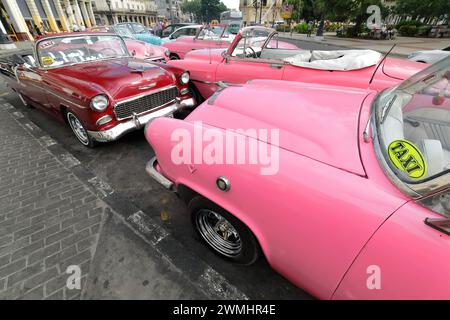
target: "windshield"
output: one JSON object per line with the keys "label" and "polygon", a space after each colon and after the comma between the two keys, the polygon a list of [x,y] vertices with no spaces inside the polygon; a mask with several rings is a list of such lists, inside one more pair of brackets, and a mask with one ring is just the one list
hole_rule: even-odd
{"label": "windshield", "polygon": [[243,32],[242,37],[239,42],[234,49],[231,55],[241,57],[257,57],[262,50],[263,45],[268,39],[272,32],[268,29],[251,29]]}
{"label": "windshield", "polygon": [[123,37],[131,38],[135,38],[134,37],[132,33],[129,28],[125,25],[115,25],[113,30],[114,30],[115,33]]}
{"label": "windshield", "polygon": [[201,29],[197,37],[197,39],[204,40],[221,40],[225,39],[230,38],[231,35],[227,28],[226,30],[223,30],[227,27],[219,25],[215,25],[217,26],[208,26]]}
{"label": "windshield", "polygon": [[92,61],[128,56],[129,54],[123,41],[119,36],[113,35],[84,35],[80,36],[58,37],[46,39],[38,42],[36,46],[38,59],[43,67],[50,68]]}
{"label": "windshield", "polygon": [[389,166],[398,178],[409,184],[425,182],[439,176],[450,184],[450,56],[420,72],[397,86],[380,94],[375,102],[375,111],[377,130],[382,152]]}

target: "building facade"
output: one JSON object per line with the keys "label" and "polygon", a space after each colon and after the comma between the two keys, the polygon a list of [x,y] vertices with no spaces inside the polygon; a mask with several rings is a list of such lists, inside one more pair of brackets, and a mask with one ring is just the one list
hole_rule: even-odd
{"label": "building facade", "polygon": [[240,0],[239,10],[242,12],[242,18],[244,25],[259,24],[270,24],[275,21],[284,20],[281,16],[282,0],[257,0],[258,7],[256,9],[254,5],[254,0]]}
{"label": "building facade", "polygon": [[157,6],[154,0],[93,0],[93,7],[96,23],[99,25],[109,25],[121,22],[137,22],[149,26],[153,25],[157,20]]}
{"label": "building facade", "polygon": [[73,31],[74,28],[88,28],[98,25],[110,25],[119,22],[132,21],[141,23],[145,25],[150,26],[157,21],[157,7],[154,0],[1,0],[0,7],[1,12],[0,21],[7,34],[13,38],[20,41],[25,40],[32,40],[34,36],[43,34],[47,32],[56,32]]}

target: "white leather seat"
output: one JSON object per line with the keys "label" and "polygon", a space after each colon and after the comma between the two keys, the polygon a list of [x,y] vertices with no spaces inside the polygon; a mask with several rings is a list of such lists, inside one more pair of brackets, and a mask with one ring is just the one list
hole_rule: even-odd
{"label": "white leather seat", "polygon": [[427,164],[427,172],[426,177],[430,177],[442,172],[445,170],[445,165],[447,164],[444,160],[444,154],[441,142],[438,140],[429,139],[425,139],[420,142],[419,149],[421,150]]}

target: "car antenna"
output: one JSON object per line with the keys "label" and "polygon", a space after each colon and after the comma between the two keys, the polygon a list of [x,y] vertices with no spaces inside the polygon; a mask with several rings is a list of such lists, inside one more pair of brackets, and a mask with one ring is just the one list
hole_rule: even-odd
{"label": "car antenna", "polygon": [[378,69],[384,62],[387,57],[395,47],[396,45],[395,43],[391,48],[384,56],[379,63],[375,69],[369,82],[369,86],[371,84]]}

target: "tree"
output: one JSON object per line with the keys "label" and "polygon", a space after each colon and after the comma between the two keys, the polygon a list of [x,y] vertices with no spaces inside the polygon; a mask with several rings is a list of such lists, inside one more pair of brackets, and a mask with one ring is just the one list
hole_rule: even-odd
{"label": "tree", "polygon": [[431,19],[436,17],[439,18],[443,18],[444,14],[447,14],[447,19],[449,19],[448,15],[450,14],[450,1],[446,0],[435,0],[431,1],[415,0],[397,0],[395,8],[395,12],[401,15],[409,15],[416,19],[425,18]]}
{"label": "tree", "polygon": [[219,20],[220,18],[220,13],[224,11],[227,11],[227,7],[219,0],[200,0],[201,2],[202,22],[209,22],[212,20]]}
{"label": "tree", "polygon": [[200,22],[209,22],[215,19],[220,20],[220,13],[228,10],[226,6],[219,0],[184,0],[181,6],[182,13],[188,13],[194,15],[195,21]]}
{"label": "tree", "polygon": [[180,7],[183,13],[193,15],[195,21],[200,21],[201,19],[201,0],[184,0]]}

